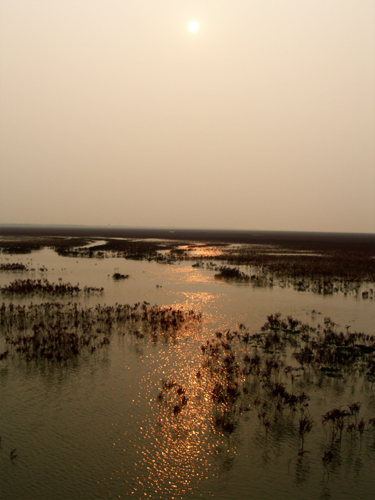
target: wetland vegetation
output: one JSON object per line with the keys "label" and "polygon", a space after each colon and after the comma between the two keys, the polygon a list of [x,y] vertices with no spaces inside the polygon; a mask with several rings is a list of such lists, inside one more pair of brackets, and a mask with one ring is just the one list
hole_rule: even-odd
{"label": "wetland vegetation", "polygon": [[128,279],[129,277],[129,275],[125,275],[117,272],[115,273],[114,273],[112,277],[113,277],[113,279],[117,281],[118,280]]}
{"label": "wetland vegetation", "polygon": [[[303,235],[298,238],[265,239],[265,243],[238,244],[216,241],[208,243],[187,244],[182,240],[145,240],[120,238],[101,240],[96,243],[94,239],[78,237],[65,238],[61,237],[7,237],[0,239],[0,248],[3,253],[12,254],[29,253],[34,250],[46,247],[52,248],[61,256],[102,259],[108,257],[116,257],[121,259],[154,261],[163,264],[174,264],[179,262],[194,260],[196,267],[203,266],[216,272],[217,278],[266,287],[278,286],[291,287],[299,291],[310,291],[321,294],[330,294],[337,293],[357,295],[365,299],[373,299],[375,287],[375,241],[369,237],[358,240],[343,237],[337,240],[321,239],[312,240]],[[6,271],[5,266],[0,271]]]}
{"label": "wetland vegetation", "polygon": [[82,290],[77,283],[77,285],[71,285],[71,283],[51,283],[46,279],[38,279],[34,280],[30,279],[20,279],[12,281],[9,285],[0,286],[0,294],[24,296],[40,295],[63,296],[75,296],[83,292],[84,294],[101,293],[104,291],[104,287],[91,287],[85,286]]}
{"label": "wetland vegetation", "polygon": [[[148,303],[138,303],[132,306],[125,304],[118,304],[114,306],[98,305],[94,308],[83,307],[77,303],[46,302],[39,304],[31,304],[27,306],[2,303],[0,310],[0,326],[6,342],[9,347],[0,355],[0,359],[6,359],[10,356],[22,355],[26,362],[37,361],[43,358],[61,363],[85,354],[92,354],[98,350],[110,344],[110,339],[113,332],[117,331],[119,335],[125,335],[126,331],[137,338],[142,340],[146,335],[156,342],[161,339],[165,342],[172,336],[176,335],[176,330],[189,323],[200,320],[201,316],[193,311],[184,311],[180,309],[154,306],[150,307]],[[131,329],[124,330],[127,325]]]}
{"label": "wetland vegetation", "polygon": [[[248,321],[224,329],[198,306],[204,306],[204,299],[214,295],[201,290],[193,297],[200,298],[196,305],[170,304],[171,276],[176,280],[186,272],[190,279],[211,279],[211,287],[218,286],[217,301],[224,290],[259,291],[268,295],[275,288],[291,288],[293,294],[314,295],[320,299],[341,294],[343,300],[354,301],[367,311],[372,304],[374,280],[373,257],[369,249],[340,255],[315,248],[309,253],[306,248],[253,247],[226,243],[188,244],[182,241],[151,241],[107,240],[106,243],[71,237],[72,242],[56,245],[56,238],[27,241],[39,248],[49,248],[49,254],[34,249],[31,257],[47,255],[50,260],[35,266],[26,251],[23,259],[19,251],[2,254],[0,296],[0,374],[6,388],[9,384],[8,373],[39,377],[46,388],[56,376],[59,379],[58,388],[72,383],[72,395],[79,372],[85,373],[84,380],[95,377],[100,397],[110,407],[121,403],[110,395],[120,377],[128,388],[121,411],[126,411],[127,418],[121,423],[122,431],[117,439],[123,440],[136,414],[138,421],[123,449],[127,471],[134,466],[133,486],[117,488],[107,484],[108,490],[121,494],[122,488],[131,494],[139,491],[153,495],[146,485],[163,485],[164,498],[172,498],[175,487],[182,491],[200,469],[200,457],[208,471],[213,466],[218,478],[234,465],[241,441],[251,440],[252,463],[259,475],[260,470],[271,470],[273,462],[285,484],[294,477],[292,490],[290,485],[285,488],[290,493],[296,485],[321,483],[321,495],[325,496],[333,479],[345,476],[355,460],[356,470],[375,461],[375,338],[372,332],[357,331],[345,323],[343,327],[315,309],[309,309],[310,321],[277,311],[264,317],[263,326],[255,327]],[[29,451],[8,420],[3,424],[3,448],[6,448],[8,463],[21,465]],[[151,267],[156,274],[146,287],[147,300],[123,304],[120,299]],[[69,272],[79,275],[81,266],[89,279],[100,266],[108,285],[101,287],[94,279],[84,286],[72,285],[66,278]],[[145,471],[154,470],[159,461],[168,472],[158,472],[156,481],[136,471],[144,469],[137,457],[129,451],[133,445],[143,456]],[[104,303],[109,288],[119,295],[116,303]],[[118,259],[128,259],[126,270],[132,274],[117,272]],[[5,398],[16,409],[20,399],[8,392]],[[259,470],[255,460],[271,455]],[[144,393],[130,391],[132,385],[143,386]],[[163,305],[151,305],[150,300],[160,296]],[[32,273],[44,273],[45,279],[35,279]],[[109,367],[118,363],[119,367],[111,376]],[[112,426],[116,418],[109,411],[108,420]],[[145,374],[135,383],[137,369]],[[133,259],[139,267],[138,274],[133,274],[138,267],[130,267]],[[176,450],[173,460],[166,450]],[[163,282],[160,276],[169,275],[169,281]],[[97,414],[106,413],[101,404]],[[57,266],[51,258],[62,259]],[[145,421],[142,413],[151,410]],[[16,248],[31,248],[17,243]],[[141,433],[149,433],[146,442]],[[77,450],[69,452],[72,460]],[[111,273],[105,262],[111,262]],[[87,397],[87,405],[95,395]],[[283,461],[277,453],[282,449]],[[123,372],[129,369],[128,379]],[[157,264],[171,264],[165,268]],[[154,362],[155,372],[150,374]]]}
{"label": "wetland vegetation", "polygon": [[[156,398],[163,414],[169,413],[171,418],[178,419],[188,411],[191,400],[210,398],[212,405],[208,417],[213,433],[229,437],[235,433],[244,415],[254,412],[265,434],[294,434],[298,445],[295,456],[290,456],[288,468],[294,459],[305,459],[310,452],[305,446],[312,429],[320,426],[326,435],[324,450],[321,455],[322,473],[329,473],[365,434],[375,437],[375,416],[365,417],[360,415],[362,403],[358,401],[348,401],[345,407],[334,407],[317,418],[310,406],[309,386],[324,387],[327,379],[338,379],[351,386],[361,377],[371,391],[375,380],[375,335],[339,330],[332,320],[326,316],[323,323],[313,327],[289,316],[284,318],[279,313],[270,314],[259,332],[252,334],[244,324],[239,324],[236,329],[216,332],[215,336],[201,345],[201,365],[195,374],[198,390],[174,379],[164,380]],[[96,355],[108,348],[114,335],[133,337],[138,342],[178,342],[184,338],[183,330],[201,321],[202,315],[192,310],[186,311],[180,308],[151,306],[146,302],[133,304],[99,305],[88,308],[75,302],[45,302],[40,304],[18,305],[3,303],[0,308],[0,326],[8,348],[0,354],[0,362],[9,363],[17,359],[34,366],[43,363],[62,366]]]}
{"label": "wetland vegetation", "polygon": [[1,263],[0,266],[0,271],[26,271],[29,269],[24,264],[18,263]]}

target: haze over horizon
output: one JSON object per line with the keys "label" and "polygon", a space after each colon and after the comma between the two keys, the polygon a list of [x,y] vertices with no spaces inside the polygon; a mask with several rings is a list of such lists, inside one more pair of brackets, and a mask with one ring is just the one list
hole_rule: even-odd
{"label": "haze over horizon", "polygon": [[353,0],[152,1],[139,0],[0,0],[0,224],[50,224],[140,227],[375,233],[375,0]]}

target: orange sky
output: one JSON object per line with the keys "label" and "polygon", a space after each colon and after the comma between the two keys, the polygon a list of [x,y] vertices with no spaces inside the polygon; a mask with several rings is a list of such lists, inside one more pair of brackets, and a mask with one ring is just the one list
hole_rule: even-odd
{"label": "orange sky", "polygon": [[[30,223],[281,230],[375,232],[375,2],[371,0],[234,0],[228,1],[124,0],[0,0],[0,223]],[[193,20],[200,26],[195,33],[188,29]]]}

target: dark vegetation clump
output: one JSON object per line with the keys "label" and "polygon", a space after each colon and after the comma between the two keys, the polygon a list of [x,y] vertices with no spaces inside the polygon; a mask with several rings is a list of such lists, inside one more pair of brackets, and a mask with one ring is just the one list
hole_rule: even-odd
{"label": "dark vegetation clump", "polygon": [[[308,396],[302,392],[296,393],[292,392],[286,387],[290,371],[281,359],[270,351],[268,342],[263,340],[263,334],[250,334],[243,325],[239,325],[239,330],[216,332],[216,338],[207,341],[201,347],[203,358],[202,367],[197,378],[211,379],[211,397],[215,407],[213,421],[215,428],[228,435],[235,431],[242,413],[255,409],[261,424],[267,432],[282,419],[282,415],[285,410],[290,415],[296,412],[300,415],[299,431],[302,441],[313,426],[308,414]],[[270,332],[273,343],[279,347],[280,341]],[[261,356],[258,349],[262,349],[265,354]],[[251,346],[251,352],[247,351]]]}
{"label": "dark vegetation clump", "polygon": [[[213,428],[227,436],[234,433],[244,412],[256,411],[259,423],[266,433],[273,433],[276,438],[286,427],[289,433],[294,432],[300,443],[296,458],[310,452],[305,449],[305,442],[311,432],[319,423],[310,413],[310,396],[300,389],[307,386],[301,380],[306,379],[308,385],[321,386],[324,378],[341,378],[348,381],[362,376],[370,384],[375,383],[375,337],[356,332],[352,333],[337,331],[337,325],[326,317],[323,325],[314,328],[289,316],[283,318],[280,313],[269,315],[260,333],[250,334],[244,325],[240,324],[237,330],[216,331],[216,337],[201,344],[202,364],[196,375],[198,383],[202,383],[202,390],[208,391],[214,407],[212,418]],[[338,444],[345,435],[361,438],[364,432],[375,432],[375,417],[368,420],[358,418],[361,407],[361,402],[348,403],[347,408],[333,408],[322,416],[321,423],[328,428],[328,448],[322,459],[325,468],[338,454]],[[298,362],[299,366],[294,365],[293,358]]]}
{"label": "dark vegetation clump", "polygon": [[302,251],[294,249],[280,248],[269,248],[261,247],[230,250],[223,257],[228,264],[252,266],[251,267],[257,270],[256,276],[263,278],[257,283],[264,286],[277,285],[284,287],[292,287],[298,291],[311,291],[315,293],[326,295],[338,293],[359,295],[362,286],[366,284],[371,287],[364,292],[363,298],[374,298],[374,289],[370,286],[375,283],[375,251],[368,248],[363,251],[357,248],[351,251],[339,251],[335,248],[321,248],[318,254],[313,253],[311,247]]}
{"label": "dark vegetation clump", "polygon": [[[279,313],[269,315],[259,333],[250,333],[244,324],[239,324],[237,329],[216,332],[215,337],[201,344],[201,365],[196,373],[196,380],[192,387],[172,379],[164,380],[156,399],[171,421],[179,422],[197,397],[210,402],[212,406],[210,417],[213,432],[228,438],[236,432],[244,413],[254,411],[258,418],[260,430],[278,436],[287,428],[290,435],[294,434],[298,447],[296,458],[310,452],[304,448],[311,433],[320,424],[327,429],[326,450],[321,459],[326,472],[339,452],[338,443],[344,439],[361,439],[365,432],[375,433],[375,417],[367,420],[360,416],[361,401],[349,402],[345,408],[330,408],[319,418],[310,414],[310,399],[305,387],[322,385],[323,381],[332,378],[343,378],[349,383],[361,376],[369,384],[375,383],[375,337],[358,332],[340,331],[335,323],[328,318],[324,318],[324,324],[314,328],[290,316],[284,317]],[[199,325],[201,314],[180,308],[152,306],[148,303],[103,305],[88,308],[77,303],[45,302],[40,304],[18,305],[3,303],[0,308],[0,330],[4,336],[7,349],[0,354],[0,362],[5,363],[16,358],[36,366],[40,363],[64,365],[72,361],[105,352],[115,334],[120,337],[127,335],[136,342],[175,342],[187,327]]]}
{"label": "dark vegetation clump", "polygon": [[13,244],[8,246],[3,246],[2,244],[1,252],[4,254],[14,255],[21,254],[30,254],[35,251],[42,249],[43,247],[42,245],[30,244],[24,245],[18,244]]}
{"label": "dark vegetation clump", "polygon": [[3,254],[29,254],[34,251],[40,250],[45,247],[56,248],[66,248],[87,245],[90,241],[89,239],[80,237],[76,238],[54,237],[24,237],[20,235],[18,236],[8,237],[0,240],[0,249]]}
{"label": "dark vegetation clump", "polygon": [[271,287],[274,285],[272,276],[262,272],[257,271],[257,272],[251,275],[251,276],[241,271],[236,267],[222,266],[220,267],[210,262],[207,265],[207,269],[218,270],[220,271],[214,275],[215,278],[239,283],[247,283],[251,284],[255,287]]}
{"label": "dark vegetation clump", "polygon": [[238,282],[248,282],[250,281],[250,277],[244,273],[242,272],[237,268],[233,268],[225,266],[221,266],[223,267],[219,267],[219,273],[215,274],[215,278],[220,279],[230,280]]}
{"label": "dark vegetation clump", "polygon": [[203,267],[203,263],[198,261],[191,266],[194,268],[198,268]]}
{"label": "dark vegetation clump", "polygon": [[82,290],[85,294],[98,293],[103,293],[104,288],[89,287],[85,286],[83,290],[77,285],[74,286],[69,283],[51,283],[46,279],[41,280],[41,279],[34,280],[30,279],[18,279],[0,288],[0,293],[11,295],[23,295],[23,296],[40,294],[44,295],[48,294],[54,296],[73,296],[78,295]]}
{"label": "dark vegetation clump", "polygon": [[172,244],[169,245],[165,243],[142,240],[115,240],[109,240],[103,244],[88,248],[72,248],[56,247],[55,249],[59,255],[79,258],[77,257],[96,258],[104,258],[107,256],[130,259],[133,260],[143,260],[164,262],[173,260],[176,261],[176,257],[166,256],[161,252],[172,247]]}
{"label": "dark vegetation clump", "polygon": [[120,273],[114,273],[112,277],[113,277],[113,279],[117,281],[118,280],[128,279],[129,277],[129,275],[125,275]]}
{"label": "dark vegetation clump", "polygon": [[[216,271],[219,278],[265,287],[279,286],[284,287],[291,287],[300,292],[309,291],[324,295],[337,293],[352,294],[365,299],[375,300],[375,263],[374,238],[370,235],[337,235],[294,233],[285,233],[247,235],[240,233],[235,237],[223,232],[221,236],[213,232],[207,232],[206,236],[198,232],[195,236],[200,241],[207,241],[204,245],[187,245],[187,241],[179,241],[175,235],[169,235],[172,239],[168,240],[126,239],[114,239],[103,236],[107,241],[103,244],[87,247],[88,243],[95,241],[94,237],[65,237],[29,236],[34,232],[29,230],[24,237],[20,231],[16,236],[8,236],[0,241],[0,247],[4,253],[27,253],[45,247],[54,248],[57,253],[63,256],[95,258],[115,257],[137,260],[155,261],[159,263],[170,264],[185,260],[196,260],[195,267],[202,267],[205,260],[206,267]],[[206,247],[219,251],[196,257],[192,251]],[[250,267],[251,271],[249,275],[237,269],[242,265]],[[224,266],[212,265],[209,260],[227,264]],[[100,237],[97,231],[92,230],[96,238]],[[229,241],[241,244],[230,246]]]}
{"label": "dark vegetation clump", "polygon": [[94,308],[84,307],[76,303],[45,302],[41,304],[32,304],[25,306],[1,303],[0,312],[0,330],[4,334],[7,347],[6,351],[0,354],[0,361],[19,355],[27,362],[36,362],[44,359],[54,362],[66,362],[71,359],[77,359],[81,355],[92,354],[98,350],[110,344],[110,340],[114,333],[127,334],[139,340],[149,338],[155,343],[160,339],[165,342],[175,337],[182,327],[200,321],[201,315],[191,310],[185,311],[181,308],[150,306],[146,302],[142,304],[138,303],[132,306],[118,304],[114,306],[98,305]]}
{"label": "dark vegetation clump", "polygon": [[258,345],[270,352],[283,351],[288,348],[293,348],[293,357],[303,369],[308,368],[313,370],[317,376],[320,373],[332,378],[342,378],[347,375],[356,374],[364,375],[371,382],[375,382],[375,336],[357,332],[350,332],[348,328],[344,331],[338,331],[337,326],[329,317],[324,318],[324,324],[313,327],[295,320],[290,316],[282,318],[280,312],[267,317],[267,321],[261,329],[263,334],[256,334],[252,338],[257,340]]}
{"label": "dark vegetation clump", "polygon": [[0,264],[0,271],[27,271],[29,270],[24,264],[20,263],[7,263],[5,264]]}
{"label": "dark vegetation clump", "polygon": [[184,387],[178,384],[172,379],[171,380],[163,382],[163,386],[158,395],[158,401],[168,406],[172,409],[172,414],[175,416],[179,415],[186,406],[188,402],[186,395],[185,396],[186,391]]}

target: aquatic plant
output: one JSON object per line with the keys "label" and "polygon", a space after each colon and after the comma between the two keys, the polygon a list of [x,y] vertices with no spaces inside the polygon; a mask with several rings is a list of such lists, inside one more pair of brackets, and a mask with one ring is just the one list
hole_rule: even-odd
{"label": "aquatic plant", "polygon": [[250,281],[250,277],[244,273],[242,272],[237,268],[233,268],[226,266],[221,266],[223,267],[219,267],[219,273],[215,274],[215,278],[220,279],[231,280],[239,282],[248,282]]}
{"label": "aquatic plant", "polygon": [[77,358],[84,354],[92,354],[98,350],[110,344],[110,339],[114,331],[127,332],[139,339],[150,338],[156,343],[160,335],[166,341],[181,329],[182,325],[199,322],[201,318],[201,314],[191,310],[186,311],[181,308],[150,306],[147,302],[137,303],[132,306],[128,304],[115,304],[114,306],[98,305],[94,308],[85,307],[75,302],[62,303],[58,302],[45,302],[40,304],[18,305],[1,303],[0,311],[0,327],[9,348],[1,354],[0,362],[19,354],[28,362],[44,359],[57,362],[65,362],[73,358]]}
{"label": "aquatic plant", "polygon": [[182,386],[178,384],[172,379],[168,381],[164,381],[162,388],[158,395],[158,402],[168,406],[172,414],[177,417],[182,411],[186,406],[188,402],[188,398],[186,396],[186,389]]}
{"label": "aquatic plant", "polygon": [[24,264],[20,263],[7,263],[5,264],[0,264],[0,271],[27,271],[29,270]]}
{"label": "aquatic plant", "polygon": [[322,457],[323,467],[324,465],[325,474],[326,472],[329,480],[329,471],[328,467],[331,463],[334,458],[334,454],[332,450],[330,449],[325,451]]}
{"label": "aquatic plant", "polygon": [[100,258],[111,257],[124,258],[134,260],[142,260],[155,261],[163,263],[168,263],[175,262],[178,258],[177,254],[168,253],[166,256],[163,252],[167,249],[171,250],[178,246],[178,242],[174,243],[142,240],[122,239],[109,239],[103,244],[87,248],[84,247],[80,248],[64,247],[61,246],[55,247],[55,251],[61,256],[79,258]]}
{"label": "aquatic plant", "polygon": [[[344,410],[340,408],[335,408],[329,411],[323,415],[322,419],[322,423],[325,424],[327,423],[331,425],[331,437],[332,441],[337,437],[337,441],[341,441],[343,429],[345,428],[346,423],[346,419],[350,414]],[[337,436],[338,432],[340,434]]]}
{"label": "aquatic plant", "polygon": [[199,268],[203,267],[203,263],[199,261],[198,261],[191,266],[194,268]]}
{"label": "aquatic plant", "polygon": [[114,273],[112,277],[113,277],[113,279],[117,281],[119,280],[128,279],[129,277],[129,275],[125,275],[117,272],[115,273]]}
{"label": "aquatic plant", "polygon": [[[139,260],[146,260],[169,264],[183,260],[194,260],[202,266],[204,260],[211,259],[206,265],[207,269],[216,270],[226,268],[230,269],[217,272],[220,279],[251,283],[254,286],[272,286],[291,287],[301,292],[309,291],[320,294],[341,293],[345,295],[352,294],[365,300],[373,300],[375,296],[375,263],[373,249],[373,241],[369,238],[360,239],[350,238],[319,238],[315,236],[313,240],[288,236],[274,238],[264,235],[263,240],[257,240],[257,245],[232,246],[221,241],[205,243],[219,251],[215,255],[209,254],[195,258],[191,256],[191,250],[196,248],[178,240],[153,241],[142,239],[115,239],[107,238],[105,244],[87,247],[92,238],[37,237],[19,237],[0,241],[0,247],[3,253],[27,253],[47,246],[54,248],[59,255],[81,258],[104,258],[108,256]],[[251,274],[248,275],[231,266],[245,265],[251,268]],[[220,267],[211,260],[227,264]]]}
{"label": "aquatic plant", "polygon": [[5,358],[6,360],[9,354],[9,349],[8,349],[2,353],[0,353],[0,361],[4,360]]}
{"label": "aquatic plant", "polygon": [[0,240],[0,249],[3,254],[28,254],[46,247],[54,247],[63,248],[83,246],[88,244],[91,240],[87,238],[77,237],[65,238],[67,237],[36,236],[23,235],[17,232],[12,236],[7,236]]}
{"label": "aquatic plant", "polygon": [[[55,296],[59,295],[63,296],[68,295],[70,296],[77,295],[82,291],[78,284],[74,286],[69,283],[51,283],[46,279],[41,280],[41,279],[34,280],[28,279],[18,279],[0,288],[0,293],[6,294],[23,295],[23,296],[35,294],[47,294]],[[83,290],[84,294],[97,293],[102,293],[105,288],[89,287],[85,286]]]}
{"label": "aquatic plant", "polygon": [[356,420],[357,414],[358,414],[360,409],[362,405],[360,402],[355,402],[349,405],[348,405],[351,415],[354,415]]}

